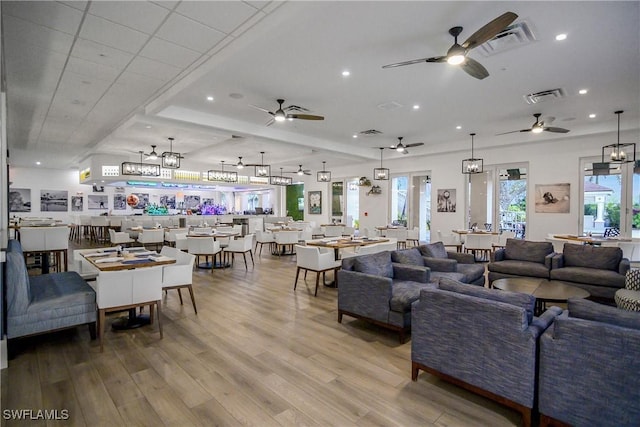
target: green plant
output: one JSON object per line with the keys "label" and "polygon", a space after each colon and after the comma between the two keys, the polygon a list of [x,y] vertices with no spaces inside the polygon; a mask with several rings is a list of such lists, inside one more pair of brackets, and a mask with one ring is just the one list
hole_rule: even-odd
{"label": "green plant", "polygon": [[620,228],[620,206],[618,203],[610,202],[605,205],[605,218],[608,219],[608,226],[613,227]]}
{"label": "green plant", "polygon": [[595,217],[597,214],[597,205],[595,204],[585,204],[584,207],[584,215],[590,215]]}
{"label": "green plant", "polygon": [[359,226],[360,224],[358,219],[354,219],[353,221],[354,227],[355,229],[359,229]]}

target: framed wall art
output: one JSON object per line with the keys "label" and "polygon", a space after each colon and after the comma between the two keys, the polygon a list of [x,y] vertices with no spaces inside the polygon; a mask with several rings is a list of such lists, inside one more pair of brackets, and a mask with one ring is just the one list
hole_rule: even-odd
{"label": "framed wall art", "polygon": [[322,191],[309,191],[308,196],[308,210],[309,214],[322,214]]}

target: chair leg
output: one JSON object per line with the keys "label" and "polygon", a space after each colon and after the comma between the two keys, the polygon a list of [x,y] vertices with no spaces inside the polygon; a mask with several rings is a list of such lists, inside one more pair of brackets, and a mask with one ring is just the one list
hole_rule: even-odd
{"label": "chair leg", "polygon": [[[294,292],[296,288],[300,270],[301,270],[301,267],[298,266],[296,271],[296,275],[294,285]],[[306,274],[306,269],[305,271],[305,276]]]}
{"label": "chair leg", "polygon": [[103,352],[103,340],[105,321],[105,310],[100,308],[99,312],[98,329],[98,334],[100,346],[100,352]]}
{"label": "chair leg", "polygon": [[179,288],[177,288],[178,296],[179,294],[180,304],[183,305],[183,299],[181,293],[181,289]]}
{"label": "chair leg", "polygon": [[195,300],[193,289],[191,284],[189,284],[188,287],[191,299],[195,314],[197,314],[197,310]]}
{"label": "chair leg", "polygon": [[247,253],[243,252],[243,257],[245,265],[245,269],[248,270],[248,267],[246,258],[246,254]]}
{"label": "chair leg", "polygon": [[[160,334],[160,338],[162,339],[163,337],[163,332],[161,320],[161,300],[158,300],[155,302],[156,306],[157,316],[158,322],[158,326]],[[152,307],[150,311],[153,312],[153,311]]]}
{"label": "chair leg", "polygon": [[253,251],[250,250],[249,252],[251,257],[252,264],[255,268],[254,256],[253,255]]}
{"label": "chair leg", "polygon": [[316,272],[316,278],[315,291],[314,296],[317,296],[318,286],[319,284],[320,272]]}

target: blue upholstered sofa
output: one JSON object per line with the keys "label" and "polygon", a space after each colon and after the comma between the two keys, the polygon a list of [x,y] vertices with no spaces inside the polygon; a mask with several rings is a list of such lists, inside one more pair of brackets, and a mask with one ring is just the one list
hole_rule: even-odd
{"label": "blue upholstered sofa", "polygon": [[552,243],[548,242],[538,242],[515,239],[507,239],[505,247],[495,251],[492,262],[488,264],[488,272],[489,284],[498,279],[523,276],[549,279],[550,272],[552,265],[552,260],[556,253],[554,252]]}
{"label": "blue upholstered sofa", "polygon": [[7,304],[7,338],[12,339],[66,328],[89,323],[91,337],[95,339],[96,313],[96,293],[76,272],[68,272],[45,274],[38,276],[29,276],[21,246],[17,240],[10,240],[8,246],[6,268]]}
{"label": "blue upholstered sofa", "polygon": [[542,426],[557,425],[553,420],[577,427],[588,426],[611,427],[640,425],[640,313],[628,311],[582,299],[570,299],[566,310],[540,338],[539,385],[539,408]]}
{"label": "blue upholstered sofa", "polygon": [[472,254],[453,252],[448,252],[442,242],[437,242],[408,249],[391,252],[393,262],[425,266],[430,269],[430,277],[433,282],[440,278],[444,277],[466,283],[475,285],[484,286],[485,281],[484,272],[484,265],[475,262],[475,258]]}
{"label": "blue upholstered sofa", "polygon": [[[420,369],[518,410],[522,414],[524,426],[531,426],[536,400],[536,357],[539,337],[563,310],[552,306],[539,317],[534,317],[535,298],[531,295],[501,291],[465,284],[441,277],[437,286],[421,289],[419,301],[414,302],[412,309],[412,340],[411,344],[412,378],[416,382]],[[551,398],[560,399],[555,393]],[[563,376],[555,379],[562,382]]]}
{"label": "blue upholstered sofa", "polygon": [[429,285],[430,274],[428,267],[393,263],[389,250],[378,253],[346,258],[342,260],[342,269],[338,271],[338,322],[342,322],[343,315],[359,318],[398,332],[401,342],[405,341],[406,333],[411,329],[411,305],[419,296],[420,289]]}

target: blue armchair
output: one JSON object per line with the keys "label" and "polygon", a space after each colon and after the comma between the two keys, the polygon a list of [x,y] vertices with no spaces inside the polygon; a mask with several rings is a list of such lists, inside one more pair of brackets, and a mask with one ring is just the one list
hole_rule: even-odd
{"label": "blue armchair", "polygon": [[515,409],[522,414],[524,426],[531,426],[536,397],[536,356],[539,337],[561,311],[558,307],[551,307],[539,317],[533,317],[535,300],[532,295],[500,291],[473,286],[441,277],[437,288],[420,290],[420,299],[412,305],[412,380],[417,381],[419,369]]}

